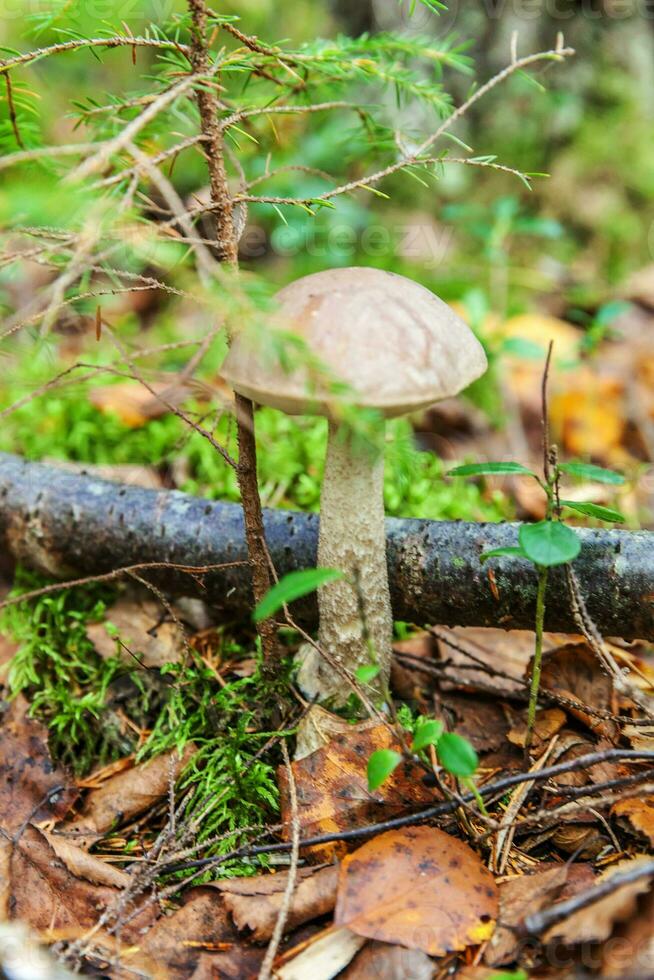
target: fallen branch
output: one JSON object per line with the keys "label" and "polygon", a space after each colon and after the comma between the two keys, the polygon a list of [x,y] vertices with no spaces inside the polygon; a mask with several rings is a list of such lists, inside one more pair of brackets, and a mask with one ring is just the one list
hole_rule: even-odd
{"label": "fallen branch", "polygon": [[[241,508],[234,504],[208,501],[177,492],[149,490],[107,482],[50,465],[28,462],[16,456],[0,453],[0,551],[58,579],[101,574],[130,565],[158,562],[189,567],[231,565],[202,575],[177,569],[147,571],[147,576],[171,595],[198,595],[225,614],[242,615],[252,608],[250,569],[247,556]],[[408,622],[529,628],[533,625],[537,577],[530,563],[513,559],[492,559],[483,566],[478,558],[486,549],[516,545],[519,525],[392,519],[387,520],[387,549],[394,616]],[[583,550],[573,566],[590,615],[604,635],[654,639],[654,553],[652,533],[579,529]],[[279,574],[316,565],[318,515],[268,509],[264,521],[271,558]],[[577,628],[570,609],[564,572],[554,569],[548,587],[548,629],[575,632]],[[294,617],[305,624],[315,621],[314,601],[304,601],[294,606]]]}
{"label": "fallen branch", "polygon": [[639,863],[625,871],[617,873],[589,889],[567,900],[556,904],[538,913],[527,916],[523,924],[523,933],[529,935],[539,935],[568,918],[573,914],[601,900],[624,886],[645,878],[654,877],[654,860]]}

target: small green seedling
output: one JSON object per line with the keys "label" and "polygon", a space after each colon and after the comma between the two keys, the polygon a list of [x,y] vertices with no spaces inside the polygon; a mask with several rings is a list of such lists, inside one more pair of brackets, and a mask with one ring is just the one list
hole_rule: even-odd
{"label": "small green seedling", "polygon": [[[447,772],[459,779],[474,795],[481,813],[488,815],[485,806],[473,778],[478,766],[478,758],[474,748],[468,740],[455,733],[445,732],[442,720],[417,718],[411,750],[419,756],[434,745],[439,763]],[[379,788],[397,767],[404,757],[393,749],[381,749],[372,753],[367,765],[368,787],[371,792]]]}
{"label": "small green seedling", "polygon": [[371,792],[377,790],[394,771],[402,760],[403,756],[395,750],[387,749],[374,751],[369,758],[367,767],[368,787]]}
{"label": "small green seedling", "polygon": [[492,558],[505,557],[519,558],[531,562],[536,568],[538,576],[535,629],[536,633],[528,715],[528,726],[525,749],[529,750],[532,740],[540,682],[547,582],[550,568],[572,562],[580,553],[581,543],[575,531],[564,523],[562,513],[564,508],[598,520],[612,523],[623,522],[625,518],[619,511],[587,501],[563,500],[560,495],[561,478],[566,475],[617,486],[626,482],[621,474],[583,461],[558,462],[555,452],[547,446],[545,456],[544,475],[542,479],[534,472],[521,464],[512,462],[493,462],[463,465],[450,470],[448,476],[473,477],[489,475],[523,475],[535,479],[547,497],[546,519],[535,523],[526,523],[520,527],[517,546],[489,550],[481,556],[482,562]]}

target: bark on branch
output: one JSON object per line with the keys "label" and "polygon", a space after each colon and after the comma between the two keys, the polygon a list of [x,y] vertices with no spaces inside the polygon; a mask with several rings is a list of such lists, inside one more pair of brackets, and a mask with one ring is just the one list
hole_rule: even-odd
{"label": "bark on branch", "polygon": [[[248,560],[242,510],[238,505],[210,501],[171,491],[153,491],[113,483],[0,453],[0,551],[58,578],[96,574],[136,563],[161,562],[194,567]],[[533,627],[537,578],[532,566],[516,559],[493,559],[483,566],[478,559],[485,550],[517,544],[518,525],[387,519],[387,552],[394,616],[411,622],[525,628]],[[583,550],[573,565],[591,616],[605,635],[654,639],[654,532],[579,529]],[[226,614],[242,615],[252,608],[251,569],[246,563],[203,575],[200,583],[189,573],[173,569],[146,573],[170,594],[199,595]],[[279,574],[315,565],[319,515],[268,509],[263,515],[269,550]],[[568,600],[564,572],[553,568],[548,586],[547,629],[577,632]],[[311,601],[295,605],[296,616],[306,624],[315,621],[315,606]]]}

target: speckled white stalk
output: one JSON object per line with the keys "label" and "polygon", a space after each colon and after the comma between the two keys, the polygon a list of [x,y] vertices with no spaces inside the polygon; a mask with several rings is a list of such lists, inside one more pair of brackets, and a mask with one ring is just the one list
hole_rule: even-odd
{"label": "speckled white stalk", "polygon": [[[368,449],[353,448],[351,440],[330,421],[324,479],[322,484],[318,566],[341,569],[349,580],[330,583],[319,590],[318,598],[320,617],[319,646],[353,674],[360,666],[372,662],[365,632],[372,642],[380,673],[367,690],[376,701],[383,692],[389,679],[391,658],[392,622],[386,556],[385,518],[383,496],[383,449],[378,453]],[[321,657],[315,664],[316,693],[320,699],[338,707],[346,702],[352,690],[342,676]],[[358,580],[360,596],[350,582]],[[363,604],[365,627],[361,617],[360,600]]]}

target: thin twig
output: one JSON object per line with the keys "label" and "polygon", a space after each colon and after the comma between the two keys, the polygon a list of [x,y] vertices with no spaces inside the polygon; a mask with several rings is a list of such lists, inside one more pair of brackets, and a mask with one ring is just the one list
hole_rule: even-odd
{"label": "thin twig", "polygon": [[[480,787],[478,791],[482,797],[492,797],[526,781],[542,782],[553,777],[572,771],[587,769],[604,762],[629,760],[654,762],[654,750],[611,749],[593,753],[547,767],[538,772],[518,773],[510,775]],[[305,847],[337,841],[355,840],[453,813],[460,805],[457,800],[441,802],[418,812],[352,829],[319,835],[301,840],[300,846]],[[279,842],[271,845],[252,848],[239,848],[217,859],[209,858],[178,865],[167,866],[165,870],[171,873],[191,868],[216,867],[221,863],[234,858],[268,853],[287,852],[290,848],[289,842]],[[460,796],[466,802],[473,802],[476,794],[469,792]]]}
{"label": "thin twig", "polygon": [[141,37],[128,37],[115,36],[110,38],[77,39],[65,42],[60,42],[44,48],[40,48],[9,59],[0,61],[0,73],[6,72],[10,69],[21,65],[36,61],[48,56],[84,48],[102,47],[113,48],[122,46],[159,48],[164,49],[176,49],[185,54],[189,51],[188,47],[175,41]]}
{"label": "thin twig", "polygon": [[165,562],[157,562],[139,563],[123,567],[101,574],[53,583],[0,601],[0,610],[24,602],[30,601],[39,597],[63,590],[94,583],[107,582],[114,580],[124,575],[130,575],[136,572],[147,570],[172,570],[198,577],[219,570],[229,567],[243,566],[248,563],[243,561],[201,566],[190,566]]}
{"label": "thin twig", "polygon": [[617,872],[610,877],[587,890],[565,901],[557,903],[552,906],[541,911],[527,916],[519,930],[524,935],[539,935],[568,918],[573,914],[590,906],[615,892],[626,885],[654,876],[654,860],[639,862],[633,867],[621,872]]}
{"label": "thin twig", "polygon": [[274,930],[258,975],[258,980],[269,980],[272,972],[272,967],[281,941],[293,898],[297,877],[299,855],[300,823],[298,813],[297,792],[293,770],[290,761],[286,742],[282,741],[281,746],[288,778],[289,797],[291,809],[291,842],[290,863],[286,886]]}

